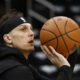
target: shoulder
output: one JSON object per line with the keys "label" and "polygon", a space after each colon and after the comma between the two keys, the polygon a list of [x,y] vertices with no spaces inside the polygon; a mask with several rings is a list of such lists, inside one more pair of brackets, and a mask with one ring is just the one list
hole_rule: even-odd
{"label": "shoulder", "polygon": [[30,70],[27,66],[18,66],[16,67],[15,67],[5,72],[4,75],[7,76],[5,77],[10,79],[8,80],[28,80],[26,79],[31,80],[32,80],[33,76],[32,78],[32,74]]}

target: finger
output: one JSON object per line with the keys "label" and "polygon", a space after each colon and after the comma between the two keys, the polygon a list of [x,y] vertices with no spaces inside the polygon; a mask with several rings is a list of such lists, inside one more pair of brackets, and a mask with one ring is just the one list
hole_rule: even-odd
{"label": "finger", "polygon": [[44,49],[43,51],[47,57],[51,62],[53,64],[55,64],[55,57],[54,57],[50,55],[48,54],[50,53],[46,53]]}
{"label": "finger", "polygon": [[41,46],[41,48],[43,51],[47,56],[48,57],[50,58],[52,55],[48,48],[45,46]]}
{"label": "finger", "polygon": [[41,47],[42,51],[46,54],[45,50],[44,49],[42,45]]}
{"label": "finger", "polygon": [[57,53],[56,50],[51,46],[49,46],[50,49],[53,55],[57,56],[58,55],[58,51]]}

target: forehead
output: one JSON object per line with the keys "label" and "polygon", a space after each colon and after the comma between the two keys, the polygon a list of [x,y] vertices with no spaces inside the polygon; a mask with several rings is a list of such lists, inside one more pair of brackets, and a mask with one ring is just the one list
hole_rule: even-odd
{"label": "forehead", "polygon": [[27,26],[31,26],[31,24],[29,23],[25,23],[21,24],[21,26],[26,25]]}
{"label": "forehead", "polygon": [[26,27],[31,27],[33,26],[29,23],[22,23],[24,24],[20,24],[20,25],[16,27],[17,29],[21,28],[25,26]]}
{"label": "forehead", "polygon": [[29,23],[25,23],[21,24],[9,32],[10,33],[14,31],[18,30],[24,27],[30,28],[31,27],[32,29],[32,25]]}

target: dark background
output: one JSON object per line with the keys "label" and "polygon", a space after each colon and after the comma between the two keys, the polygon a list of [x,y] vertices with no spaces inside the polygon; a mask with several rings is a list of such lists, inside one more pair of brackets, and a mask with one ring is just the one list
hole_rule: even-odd
{"label": "dark background", "polygon": [[[45,21],[51,18],[51,17],[58,16],[65,16],[69,17],[73,19],[80,25],[80,0],[0,0],[0,17],[4,14],[11,9],[17,9],[19,11],[23,12],[25,17],[26,17],[27,21],[31,23],[33,26],[33,30],[35,34],[35,52],[34,52],[30,55],[29,59],[32,65],[42,74],[50,78],[56,77],[58,72],[58,70],[56,66],[52,65],[46,57],[44,53],[43,54],[40,48],[40,46],[39,33],[41,28]],[[75,66],[73,74],[73,78],[76,80],[80,80],[80,55],[79,55]]]}

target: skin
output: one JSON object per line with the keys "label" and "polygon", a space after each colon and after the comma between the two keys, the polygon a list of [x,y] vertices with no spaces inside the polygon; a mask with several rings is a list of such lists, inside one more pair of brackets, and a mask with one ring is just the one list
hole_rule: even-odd
{"label": "skin", "polygon": [[60,68],[61,67],[64,65],[68,66],[69,68],[70,66],[70,65],[66,58],[64,56],[57,52],[55,50],[52,46],[49,46],[49,50],[47,46],[43,45],[42,47],[41,45],[41,48],[48,58],[51,62],[53,64]]}
{"label": "skin", "polygon": [[27,23],[24,23],[20,25],[15,28],[7,34],[6,33],[3,37],[6,43],[6,45],[11,46],[9,47],[14,47],[18,49],[22,52],[26,59],[28,59],[28,55],[34,50],[34,42],[29,43],[29,41],[33,41],[34,39],[34,33],[33,33],[31,24]]}
{"label": "skin", "polygon": [[[20,50],[26,59],[28,59],[29,54],[34,50],[34,40],[33,42],[34,38],[34,34],[32,30],[32,27],[30,23],[24,23],[18,26],[12,30],[7,34],[4,34],[3,38],[7,46],[14,47]],[[70,64],[69,63],[64,56],[63,56],[57,52],[55,50],[52,46],[49,46],[49,48],[44,45],[42,45],[41,48],[42,50],[46,55],[51,62],[53,64],[60,68],[61,67],[64,65],[69,66],[70,68]]]}

